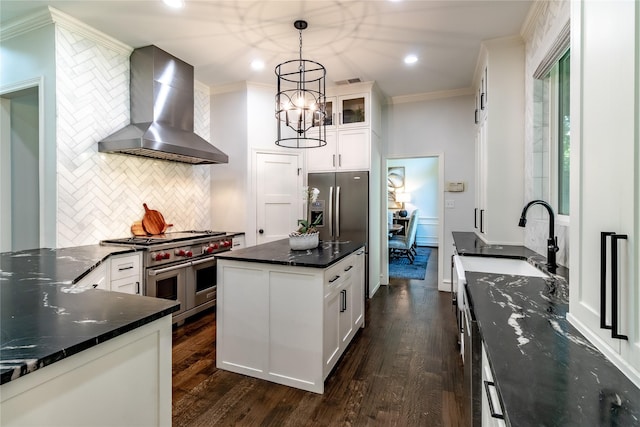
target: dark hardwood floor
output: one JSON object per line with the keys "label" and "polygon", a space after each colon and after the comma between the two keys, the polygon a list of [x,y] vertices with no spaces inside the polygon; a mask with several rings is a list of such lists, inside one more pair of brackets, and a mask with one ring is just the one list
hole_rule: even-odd
{"label": "dark hardwood floor", "polygon": [[434,250],[429,261],[425,280],[392,280],[390,286],[382,287],[366,304],[366,328],[360,330],[336,367],[326,380],[324,394],[320,395],[216,369],[215,337],[216,333],[215,311],[204,312],[173,331],[173,426],[458,426],[462,417],[462,365],[458,355],[455,334],[455,319],[449,294],[437,291],[437,256]]}

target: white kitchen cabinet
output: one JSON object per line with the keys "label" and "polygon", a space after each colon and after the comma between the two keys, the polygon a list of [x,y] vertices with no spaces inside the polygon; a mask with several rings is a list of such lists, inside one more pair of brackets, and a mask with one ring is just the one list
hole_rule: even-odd
{"label": "white kitchen cabinet", "polygon": [[364,287],[365,283],[365,254],[364,247],[354,253],[353,258],[354,271],[353,272],[353,291],[352,308],[353,312],[352,319],[356,331],[358,326],[364,327],[364,315],[365,295],[365,291]]}
{"label": "white kitchen cabinet", "polygon": [[325,316],[324,320],[325,340],[323,359],[325,361],[324,374],[328,375],[340,356],[346,348],[359,328],[364,326],[364,248],[362,248],[328,270],[325,274]]}
{"label": "white kitchen cabinet", "polygon": [[[508,244],[521,245],[523,241],[523,230],[517,225],[524,202],[524,68],[525,64],[524,45],[520,37],[484,41],[482,47],[483,66],[477,81],[476,180],[478,184],[474,214],[475,233],[488,244]],[[489,92],[491,96],[490,104],[488,96]]]}
{"label": "white kitchen cabinet", "polygon": [[244,234],[238,234],[233,236],[232,241],[232,245],[231,250],[237,250],[246,247],[246,239]]}
{"label": "white kitchen cabinet", "polygon": [[370,97],[369,93],[360,93],[341,96],[337,97],[338,117],[338,128],[367,126],[369,122],[370,106],[369,107]]}
{"label": "white kitchen cabinet", "polygon": [[122,292],[132,294],[141,294],[141,283],[142,278],[141,274],[142,252],[136,252],[136,253],[112,256],[109,258],[110,270],[109,278],[111,291]]}
{"label": "white kitchen cabinet", "polygon": [[218,259],[217,352],[216,367],[317,393],[324,392],[324,381],[364,321],[364,312],[360,313],[360,297],[364,308],[364,275],[360,273],[364,267],[364,247],[333,265],[325,269],[222,259]]}
{"label": "white kitchen cabinet", "polygon": [[368,128],[355,128],[350,129],[326,132],[326,138],[327,144],[323,147],[313,149],[313,151],[308,153],[307,168],[309,172],[338,171],[369,170],[370,166],[370,132]]}
{"label": "white kitchen cabinet", "polygon": [[[380,106],[374,91],[374,85],[369,82],[354,86],[362,92],[348,93],[349,87],[331,88],[336,92],[327,97],[326,139],[328,143],[324,147],[307,150],[306,155],[307,172],[320,172],[370,170],[371,166],[371,134],[378,126],[380,111]],[[314,129],[309,131],[313,135]]]}
{"label": "white kitchen cabinet", "polygon": [[[637,42],[639,35],[638,2],[628,0],[610,3],[590,1],[572,3],[571,22],[571,228],[570,242],[571,267],[569,320],[633,382],[640,387],[640,259],[639,249],[640,199],[638,127],[640,123],[640,107],[637,102],[640,91]],[[602,232],[626,236],[616,241],[606,234],[602,250]],[[603,328],[602,322],[609,327],[616,323],[618,335],[627,336],[614,339],[612,328]],[[617,273],[617,299],[613,294],[612,272]],[[601,299],[603,257],[605,270],[604,281],[605,299]],[[614,245],[618,255],[615,263],[611,256]],[[618,311],[617,316],[613,316],[614,300]]]}
{"label": "white kitchen cabinet", "polygon": [[84,277],[76,284],[76,287],[81,288],[90,288],[106,290],[110,290],[109,283],[107,279],[107,263],[103,262],[97,266]]}
{"label": "white kitchen cabinet", "polygon": [[504,412],[500,397],[494,381],[493,376],[487,355],[484,343],[482,343],[482,362],[481,366],[482,372],[482,385],[481,389],[482,397],[482,427],[505,427]]}
{"label": "white kitchen cabinet", "polygon": [[486,190],[486,177],[487,173],[486,160],[486,130],[487,126],[484,119],[480,124],[477,130],[475,148],[476,169],[475,173],[476,181],[475,208],[474,209],[474,228],[477,234],[485,235]]}
{"label": "white kitchen cabinet", "polygon": [[2,392],[0,396],[0,423],[4,426],[125,426],[171,426],[171,343],[172,337],[171,314],[159,319],[75,354],[2,385]]}

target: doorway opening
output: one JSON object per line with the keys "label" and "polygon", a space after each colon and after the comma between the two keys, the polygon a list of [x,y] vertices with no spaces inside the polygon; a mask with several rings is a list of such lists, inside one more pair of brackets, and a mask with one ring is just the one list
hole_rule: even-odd
{"label": "doorway opening", "polygon": [[39,88],[35,86],[0,94],[0,120],[1,124],[0,147],[0,227],[0,251],[16,251],[41,247],[41,185],[40,166],[41,162],[40,131],[40,111]]}
{"label": "doorway opening", "polygon": [[[438,267],[438,283],[442,282],[442,273],[444,269],[442,263],[441,251],[436,250],[431,251],[435,259],[429,257],[429,249],[439,248],[443,241],[443,184],[444,180],[443,167],[443,154],[431,156],[388,158],[386,162],[387,194],[386,200],[387,232],[387,255],[384,259],[386,264],[386,283],[388,283],[389,275],[390,256],[395,260],[399,259],[409,266],[413,265],[413,260],[422,253],[426,253],[430,263],[436,260]],[[411,246],[408,253],[404,250],[406,246]],[[404,240],[404,244],[398,244],[397,240]]]}

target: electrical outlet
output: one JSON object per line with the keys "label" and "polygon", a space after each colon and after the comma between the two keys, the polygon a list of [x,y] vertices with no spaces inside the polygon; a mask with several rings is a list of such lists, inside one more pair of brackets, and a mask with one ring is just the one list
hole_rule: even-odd
{"label": "electrical outlet", "polygon": [[448,208],[455,208],[455,202],[456,201],[448,199],[450,200],[445,200],[445,207]]}

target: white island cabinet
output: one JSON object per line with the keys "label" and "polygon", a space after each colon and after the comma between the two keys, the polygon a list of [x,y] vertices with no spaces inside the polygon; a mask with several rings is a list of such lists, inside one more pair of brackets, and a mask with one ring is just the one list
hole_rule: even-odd
{"label": "white island cabinet", "polygon": [[[317,393],[324,393],[324,381],[360,327],[364,327],[364,247],[349,248],[348,255],[328,265],[309,266],[292,251],[291,261],[286,264],[276,261],[254,260],[241,254],[238,259],[218,259],[217,346],[217,368],[227,370]],[[257,246],[267,248],[263,252],[278,253],[268,248],[289,246],[286,240]],[[313,258],[313,252],[332,253],[331,249],[318,248],[311,251],[300,251],[300,257]],[[242,251],[252,251],[252,247]]]}

